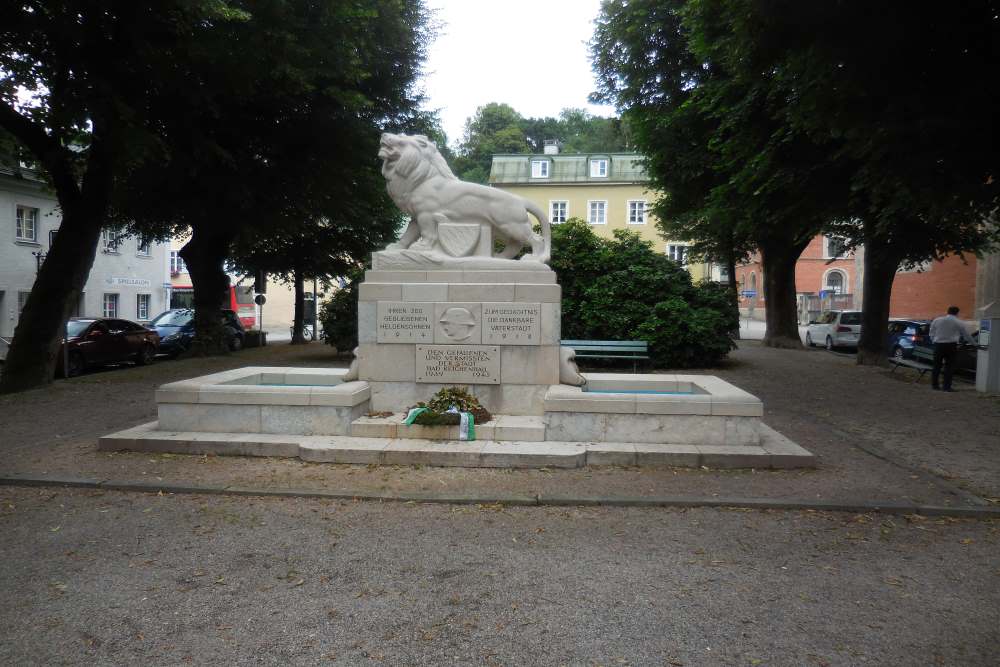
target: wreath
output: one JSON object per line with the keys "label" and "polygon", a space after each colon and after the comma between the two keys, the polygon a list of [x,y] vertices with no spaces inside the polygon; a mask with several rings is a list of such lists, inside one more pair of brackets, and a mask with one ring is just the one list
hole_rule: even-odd
{"label": "wreath", "polygon": [[[491,420],[492,416],[480,403],[477,398],[469,393],[467,388],[461,387],[450,387],[439,390],[427,403],[419,402],[407,411],[408,423],[428,426],[447,425],[460,425],[463,413],[471,414],[476,424],[482,424]],[[410,421],[409,417],[416,410],[420,410]]]}

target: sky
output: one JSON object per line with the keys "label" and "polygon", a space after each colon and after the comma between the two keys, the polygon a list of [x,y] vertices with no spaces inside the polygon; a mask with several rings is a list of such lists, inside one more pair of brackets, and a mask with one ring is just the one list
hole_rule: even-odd
{"label": "sky", "polygon": [[425,0],[440,25],[437,38],[430,46],[423,81],[427,109],[438,110],[450,145],[455,146],[461,141],[466,119],[474,114],[477,107],[493,102],[507,103],[525,117],[556,116],[565,107],[584,108],[596,116],[615,116],[614,107],[588,104],[587,97],[595,88],[587,44],[593,33],[593,22],[599,12],[600,0]]}

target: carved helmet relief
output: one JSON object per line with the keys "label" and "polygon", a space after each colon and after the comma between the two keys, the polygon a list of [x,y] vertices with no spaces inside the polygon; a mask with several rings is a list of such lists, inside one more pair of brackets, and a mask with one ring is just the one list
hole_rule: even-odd
{"label": "carved helmet relief", "polygon": [[454,307],[446,309],[439,321],[445,334],[449,339],[460,342],[469,339],[476,324],[476,320],[472,312],[465,308],[459,307]]}

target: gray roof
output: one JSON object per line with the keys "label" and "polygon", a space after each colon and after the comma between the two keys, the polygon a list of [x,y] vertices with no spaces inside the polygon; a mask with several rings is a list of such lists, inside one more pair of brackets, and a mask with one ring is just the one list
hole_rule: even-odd
{"label": "gray roof", "polygon": [[[594,153],[590,154],[494,154],[489,179],[489,184],[541,184],[596,183],[636,184],[649,182],[649,178],[641,164],[643,156],[637,153]],[[590,177],[590,159],[609,159],[608,177]],[[533,160],[550,160],[549,178],[531,178],[531,164]]]}

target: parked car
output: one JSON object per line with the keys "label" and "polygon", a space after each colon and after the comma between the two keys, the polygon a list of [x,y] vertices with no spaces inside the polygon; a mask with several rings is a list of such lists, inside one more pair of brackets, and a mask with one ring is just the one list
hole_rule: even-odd
{"label": "parked car", "polygon": [[811,347],[818,344],[823,345],[829,350],[841,347],[857,347],[861,329],[861,311],[826,311],[820,315],[819,319],[811,322],[807,325],[806,344]]}
{"label": "parked car", "polygon": [[886,349],[889,356],[900,359],[909,359],[913,357],[913,349],[915,344],[925,341],[928,336],[930,322],[926,320],[893,319],[888,322]]}
{"label": "parked car", "polygon": [[[139,365],[144,365],[152,362],[156,355],[160,338],[156,332],[132,321],[112,318],[71,318],[67,324],[67,336],[62,343],[68,350],[60,349],[59,368],[64,375],[77,376],[89,367],[132,361]],[[68,357],[68,370],[62,369],[63,361]]]}
{"label": "parked car", "polygon": [[[161,337],[160,353],[175,357],[189,348],[195,336],[194,319],[194,309],[182,308],[165,311],[152,320],[151,325]],[[239,318],[233,310],[223,310],[222,314],[227,346],[232,351],[237,351],[243,348],[245,332]]]}
{"label": "parked car", "polygon": [[[978,330],[970,334],[975,344],[959,344],[957,348],[955,371],[975,375],[977,367]],[[932,339],[928,336],[924,336],[922,340],[915,342],[913,348],[913,359],[933,365],[934,353],[934,347]]]}

